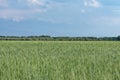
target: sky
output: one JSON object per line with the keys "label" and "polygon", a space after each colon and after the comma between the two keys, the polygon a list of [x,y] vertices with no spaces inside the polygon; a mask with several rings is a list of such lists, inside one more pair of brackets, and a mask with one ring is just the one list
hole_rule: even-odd
{"label": "sky", "polygon": [[112,36],[116,36],[120,35],[120,0],[0,0],[0,35],[9,36],[22,36],[41,35],[60,36],[79,36],[83,37],[92,36],[99,37]]}

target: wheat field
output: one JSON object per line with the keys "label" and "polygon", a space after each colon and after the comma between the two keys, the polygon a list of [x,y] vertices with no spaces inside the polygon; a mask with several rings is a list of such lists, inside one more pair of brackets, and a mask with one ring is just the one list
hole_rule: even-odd
{"label": "wheat field", "polygon": [[0,80],[120,80],[120,42],[100,41],[52,41],[4,41],[0,41]]}

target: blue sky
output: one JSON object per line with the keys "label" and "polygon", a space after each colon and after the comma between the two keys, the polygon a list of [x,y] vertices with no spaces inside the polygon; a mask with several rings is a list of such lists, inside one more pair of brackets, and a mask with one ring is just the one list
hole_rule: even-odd
{"label": "blue sky", "polygon": [[120,1],[118,0],[0,0],[0,35],[12,35],[17,36],[17,35],[21,36],[30,35],[42,35],[61,36],[94,36],[98,37],[105,36],[116,36],[120,35]]}

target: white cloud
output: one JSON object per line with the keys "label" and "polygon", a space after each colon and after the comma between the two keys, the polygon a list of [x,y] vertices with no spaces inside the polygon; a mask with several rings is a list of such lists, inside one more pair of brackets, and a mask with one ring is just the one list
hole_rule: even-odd
{"label": "white cloud", "polygon": [[[41,21],[53,23],[57,23],[61,24],[59,23],[67,24],[72,24],[72,23],[70,19],[66,18],[68,19],[62,19],[50,18],[45,18],[41,17],[37,19],[40,21]],[[70,23],[70,22],[71,22],[71,23]]]}
{"label": "white cloud", "polygon": [[44,6],[45,5],[44,1],[40,0],[28,0],[28,4],[33,5]]}
{"label": "white cloud", "polygon": [[31,16],[36,14],[39,13],[44,12],[47,10],[33,9],[20,10],[16,9],[7,9],[3,10],[0,10],[0,18],[4,19],[8,19],[18,22],[24,19],[30,18]]}
{"label": "white cloud", "polygon": [[93,17],[90,21],[91,22],[90,25],[91,23],[95,25],[108,26],[119,26],[120,24],[120,17],[116,17],[106,16],[101,16],[97,17]]}
{"label": "white cloud", "polygon": [[88,7],[86,6],[88,6],[92,7],[97,8],[101,6],[101,3],[96,0],[85,0],[84,2],[84,6]]}
{"label": "white cloud", "polygon": [[[13,4],[12,3],[8,5],[8,0],[0,0],[0,8],[1,6],[0,13],[0,18],[5,19],[7,19],[19,22],[20,21],[24,19],[28,19],[33,17],[37,14],[44,12],[48,11],[47,10],[47,7],[49,6],[42,8],[42,6],[46,6],[47,4],[41,0],[26,0],[28,1],[21,0],[17,0],[18,3],[15,4],[18,4],[17,7],[13,6],[15,5]],[[17,8],[18,6],[22,6],[22,4],[21,4],[22,2],[25,7],[25,9],[23,8],[19,9],[21,8]],[[29,7],[28,5],[29,3]]]}
{"label": "white cloud", "polygon": [[13,21],[18,22],[22,21],[24,18],[23,17],[15,16],[12,18]]}
{"label": "white cloud", "polygon": [[17,21],[17,22],[21,20],[23,20],[24,16],[28,14],[25,13],[27,12],[23,10],[11,9],[7,9],[3,10],[0,10],[0,18],[7,19],[12,19],[13,21]]}
{"label": "white cloud", "polygon": [[85,9],[81,9],[81,13],[85,13]]}
{"label": "white cloud", "polygon": [[8,3],[7,0],[0,0],[0,7],[8,7]]}

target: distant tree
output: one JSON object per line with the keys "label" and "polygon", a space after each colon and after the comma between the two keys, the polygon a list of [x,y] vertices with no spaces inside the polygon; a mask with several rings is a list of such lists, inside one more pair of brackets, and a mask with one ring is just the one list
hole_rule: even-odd
{"label": "distant tree", "polygon": [[120,41],[120,34],[117,38],[118,41]]}

